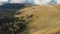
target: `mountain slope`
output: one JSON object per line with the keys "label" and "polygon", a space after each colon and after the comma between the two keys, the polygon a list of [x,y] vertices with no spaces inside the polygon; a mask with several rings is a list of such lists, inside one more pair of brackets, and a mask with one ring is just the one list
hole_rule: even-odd
{"label": "mountain slope", "polygon": [[21,9],[17,10],[4,10],[0,11],[0,15],[2,14],[3,17],[2,18],[0,17],[0,31],[1,33],[0,34],[9,34],[7,33],[14,34],[60,34],[60,5],[55,5],[53,6],[32,6]]}
{"label": "mountain slope", "polygon": [[[29,30],[28,28],[29,34],[38,34],[36,33],[41,34],[57,34],[58,33],[59,34],[60,28],[60,11],[59,7],[60,9],[60,5],[55,5],[57,6],[35,6],[26,8],[18,11],[17,13],[21,12],[21,16],[20,14],[14,16],[17,17],[19,17],[17,18],[24,16],[27,18],[26,16],[28,16],[30,17],[28,18],[32,21],[28,22],[28,26]],[[33,16],[29,16],[30,15],[34,15]],[[26,32],[25,30],[23,33]]]}

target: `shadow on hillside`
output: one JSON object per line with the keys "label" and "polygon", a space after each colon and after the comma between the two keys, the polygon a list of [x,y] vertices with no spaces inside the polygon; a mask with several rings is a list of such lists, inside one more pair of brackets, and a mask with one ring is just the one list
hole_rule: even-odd
{"label": "shadow on hillside", "polygon": [[[24,30],[28,29],[27,24],[25,20],[25,19],[22,18],[20,19],[16,17],[13,16],[17,13],[17,11],[25,7],[25,5],[23,4],[8,4],[0,6],[0,34],[21,34]],[[28,34],[28,30],[27,33],[23,33],[26,34]],[[23,20],[22,21],[22,19],[23,19]]]}
{"label": "shadow on hillside", "polygon": [[60,34],[60,31],[58,31],[53,34]]}
{"label": "shadow on hillside", "polygon": [[1,6],[0,5],[0,9],[21,9],[25,7],[24,5],[26,4],[22,4],[14,3],[9,3]]}

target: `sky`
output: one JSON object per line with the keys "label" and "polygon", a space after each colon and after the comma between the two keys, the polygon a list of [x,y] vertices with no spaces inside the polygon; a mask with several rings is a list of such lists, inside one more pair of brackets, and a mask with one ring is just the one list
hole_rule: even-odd
{"label": "sky", "polygon": [[60,4],[60,0],[57,0],[57,3]]}
{"label": "sky", "polygon": [[3,2],[10,3],[27,3],[39,5],[47,5],[49,3],[51,3],[49,2],[53,3],[56,1],[58,5],[59,3],[60,5],[60,0],[54,0],[53,1],[54,2],[51,2],[52,0],[4,0],[0,0],[0,3],[4,4],[3,3]]}
{"label": "sky", "polygon": [[9,0],[0,0],[0,2],[7,2]]}

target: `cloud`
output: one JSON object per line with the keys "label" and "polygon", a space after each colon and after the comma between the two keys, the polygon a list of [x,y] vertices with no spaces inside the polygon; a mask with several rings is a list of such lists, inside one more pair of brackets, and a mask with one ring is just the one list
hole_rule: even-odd
{"label": "cloud", "polygon": [[8,0],[0,0],[0,2],[8,2]]}
{"label": "cloud", "polygon": [[60,0],[57,0],[57,4],[60,4]]}
{"label": "cloud", "polygon": [[[0,0],[0,4],[1,2],[12,3],[26,3],[39,5],[47,5],[49,3],[51,3],[49,2],[53,0]],[[60,4],[60,0],[54,0],[58,3],[56,4]],[[53,2],[52,1],[52,3],[53,3]]]}
{"label": "cloud", "polygon": [[35,0],[34,3],[35,4],[41,5],[45,5],[49,3],[51,0]]}

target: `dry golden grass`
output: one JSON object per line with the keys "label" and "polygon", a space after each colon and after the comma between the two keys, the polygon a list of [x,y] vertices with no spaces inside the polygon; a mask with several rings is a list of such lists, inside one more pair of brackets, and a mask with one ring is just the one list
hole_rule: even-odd
{"label": "dry golden grass", "polygon": [[33,15],[32,19],[33,21],[29,23],[28,24],[28,28],[30,29],[28,29],[30,33],[31,34],[60,34],[60,33],[55,33],[59,31],[60,31],[60,5],[55,5],[57,6],[34,6],[22,9],[23,10],[19,10],[17,11],[23,13],[20,15],[15,15],[15,17],[27,16],[32,14]]}

